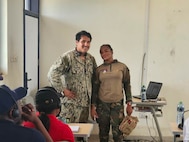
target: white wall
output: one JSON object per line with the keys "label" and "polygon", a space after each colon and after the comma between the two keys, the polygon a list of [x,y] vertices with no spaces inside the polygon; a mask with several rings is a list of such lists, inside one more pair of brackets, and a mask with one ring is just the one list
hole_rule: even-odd
{"label": "white wall", "polygon": [[41,56],[40,60],[41,64],[41,75],[40,77],[41,81],[41,85],[47,84],[46,77],[47,73],[51,65],[55,60],[59,56],[64,52],[71,49],[75,48],[75,34],[82,30],[86,30],[91,33],[93,38],[89,52],[93,54],[96,58],[98,64],[102,64],[102,60],[99,53],[99,49],[102,44],[107,43],[111,44],[114,50],[114,57],[123,62],[127,64],[131,71],[132,79],[133,88],[133,93],[139,93],[140,88],[138,87],[140,83],[140,73],[143,53],[143,49],[145,20],[145,0],[131,1],[133,0],[128,1],[122,0],[119,2],[107,0],[101,1],[102,0],[92,1],[88,2],[87,0],[77,1],[79,2],[74,1],[58,0],[54,1],[52,0],[48,1],[42,0],[41,3],[41,26],[40,24],[41,32]]}
{"label": "white wall", "polygon": [[[83,29],[88,31],[92,34],[93,38],[90,51],[95,57],[98,64],[103,63],[99,54],[99,48],[101,44],[106,43],[111,44],[114,50],[114,57],[128,65],[130,69],[132,90],[133,95],[138,94],[140,89],[142,58],[145,50],[147,51],[145,72],[147,76],[144,76],[146,86],[150,80],[163,82],[163,86],[160,95],[166,97],[168,105],[163,108],[165,118],[169,121],[175,121],[176,117],[176,105],[181,99],[189,110],[188,97],[189,87],[189,77],[187,74],[189,71],[189,61],[187,60],[189,40],[188,32],[189,19],[188,15],[189,9],[189,0],[184,0],[180,1],[176,0],[122,0],[118,2],[113,0],[98,0],[92,1],[84,0],[80,1],[60,0],[41,0],[41,56],[40,60],[41,66],[40,75],[40,85],[43,86],[47,84],[47,73],[50,66],[60,54],[75,47],[75,33]],[[148,1],[149,3],[149,13],[147,13],[148,9]]]}
{"label": "white wall", "polygon": [[189,26],[188,28],[189,20],[188,16],[189,8],[187,5],[189,1],[185,0],[181,1],[173,0],[162,1],[164,0],[157,1],[159,0],[154,1],[152,0],[151,2],[150,17],[149,42],[148,67],[147,76],[148,80],[154,79],[155,80],[159,80],[164,83],[161,95],[166,97],[168,105],[164,109],[164,116],[170,121],[174,121],[176,114],[176,106],[179,101],[183,101],[185,105],[186,109],[189,109],[188,97],[189,85],[189,77],[187,74],[189,70],[189,62],[187,58],[188,54],[189,36],[188,37]]}
{"label": "white wall", "polygon": [[[0,9],[7,9],[4,14],[6,15],[1,15],[1,20],[5,20],[6,19],[7,26],[2,27],[7,29],[3,29],[3,31],[7,31],[7,33],[4,33],[2,38],[0,39],[4,42],[3,46],[1,43],[1,47],[0,49],[3,49],[3,51],[7,51],[7,53],[5,52],[8,56],[7,61],[8,64],[7,67],[8,70],[4,76],[4,80],[0,82],[0,84],[4,84],[4,83],[8,85],[12,88],[18,87],[19,86],[23,86],[23,0],[16,0],[18,1],[10,0],[1,0],[1,4],[3,4],[4,5],[0,5]],[[3,57],[3,62],[6,61],[6,57],[5,60]],[[4,16],[7,16],[5,19]]]}
{"label": "white wall", "polygon": [[0,74],[6,74],[8,70],[8,63],[7,65],[8,61],[7,59],[8,55],[7,48],[3,48],[3,47],[7,47],[7,30],[8,32],[7,27],[7,1],[3,0],[0,0],[0,20],[1,18],[0,27]]}

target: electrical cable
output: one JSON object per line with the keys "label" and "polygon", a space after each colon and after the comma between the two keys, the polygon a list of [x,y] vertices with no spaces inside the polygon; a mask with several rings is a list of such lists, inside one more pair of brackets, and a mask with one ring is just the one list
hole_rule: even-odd
{"label": "electrical cable", "polygon": [[147,116],[146,118],[146,122],[147,126],[150,136],[153,140],[153,142],[155,141],[156,142],[158,141],[152,136],[149,126]]}
{"label": "electrical cable", "polygon": [[153,129],[154,130],[156,137],[158,134],[156,133],[158,133],[156,128],[155,127],[154,119],[152,119],[152,123]]}

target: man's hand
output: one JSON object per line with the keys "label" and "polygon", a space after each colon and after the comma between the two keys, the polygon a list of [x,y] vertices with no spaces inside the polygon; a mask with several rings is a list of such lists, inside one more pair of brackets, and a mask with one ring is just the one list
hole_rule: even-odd
{"label": "man's hand", "polygon": [[74,99],[76,95],[75,94],[75,93],[67,89],[66,89],[63,91],[64,95],[64,96],[68,97],[70,99]]}
{"label": "man's hand", "polygon": [[22,108],[22,117],[25,121],[29,121],[35,123],[37,120],[38,122],[38,115],[37,117],[36,112],[33,105],[29,103],[29,104],[24,105]]}
{"label": "man's hand", "polygon": [[36,112],[33,105],[31,104],[27,104],[23,106],[22,109],[22,116],[24,120],[32,122],[35,126],[44,136],[46,140],[46,142],[53,142],[52,138],[51,137],[48,132],[39,118],[36,114]]}

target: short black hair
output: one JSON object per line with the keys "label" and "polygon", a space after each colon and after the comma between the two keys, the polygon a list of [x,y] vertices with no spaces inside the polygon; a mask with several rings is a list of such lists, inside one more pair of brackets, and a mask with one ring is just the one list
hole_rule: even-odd
{"label": "short black hair", "polygon": [[91,39],[89,40],[92,41],[92,37],[90,33],[84,30],[83,30],[79,32],[78,32],[75,37],[75,38],[78,42],[81,38],[81,36],[86,36]]}
{"label": "short black hair", "polygon": [[100,49],[105,46],[108,47],[112,52],[113,50],[110,44],[104,44],[100,46]]}

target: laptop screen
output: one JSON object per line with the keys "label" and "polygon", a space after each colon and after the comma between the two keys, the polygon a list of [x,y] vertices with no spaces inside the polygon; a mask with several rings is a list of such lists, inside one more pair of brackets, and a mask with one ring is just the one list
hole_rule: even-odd
{"label": "laptop screen", "polygon": [[150,81],[148,87],[146,91],[146,95],[147,99],[157,99],[158,96],[162,86],[162,83],[158,82],[156,82]]}

